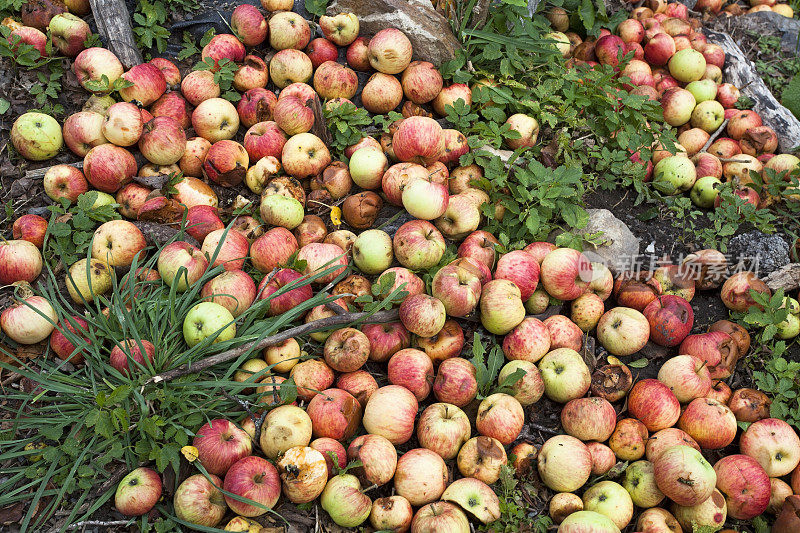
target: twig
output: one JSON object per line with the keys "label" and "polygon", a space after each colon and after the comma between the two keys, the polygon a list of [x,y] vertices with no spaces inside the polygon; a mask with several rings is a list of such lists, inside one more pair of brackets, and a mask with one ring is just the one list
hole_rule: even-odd
{"label": "twig", "polygon": [[700,151],[700,153],[705,152],[726,127],[730,119],[725,119],[717,130],[711,135],[709,139],[705,144]]}
{"label": "twig", "polygon": [[186,375],[199,372],[215,365],[236,359],[244,354],[277,344],[287,339],[304,335],[314,331],[336,326],[340,326],[369,318],[370,323],[381,323],[392,322],[398,320],[399,312],[396,308],[371,314],[367,312],[347,313],[314,321],[288,329],[274,335],[266,337],[258,342],[250,342],[236,348],[205,358],[193,363],[189,363],[152,377],[145,382],[145,386],[151,383],[159,383],[177,378]]}
{"label": "twig", "polygon": [[561,434],[561,433],[545,426],[540,425],[535,423],[528,423],[527,426],[538,431],[552,435],[557,435]]}
{"label": "twig", "polygon": [[83,521],[67,526],[67,530],[77,529],[82,527],[91,526],[123,526],[129,524],[130,520],[118,520],[110,521],[91,520],[87,521]]}
{"label": "twig", "polygon": [[268,410],[264,410],[260,416],[255,414],[250,408],[251,404],[249,401],[238,398],[223,390],[223,395],[228,399],[233,401],[240,405],[248,414],[253,421],[255,426],[254,439],[253,439],[256,443],[260,442],[260,435],[263,424],[268,413]]}
{"label": "twig", "polygon": [[[117,484],[129,471],[122,464],[120,466],[115,474],[101,485],[95,492],[95,497],[91,498],[78,509],[78,513],[85,513],[93,503],[97,496],[103,493],[112,486]],[[63,521],[58,522],[54,527],[50,529],[49,533],[54,533],[62,531],[65,525]],[[80,522],[68,527],[70,528],[77,527],[81,524],[90,525],[89,522]],[[127,520],[122,524],[128,524]]]}
{"label": "twig", "polygon": [[[47,172],[54,166],[59,166],[54,164],[53,166],[47,167],[26,171],[25,176],[26,179],[42,179]],[[67,163],[67,165],[75,167],[79,169],[83,169],[83,161],[72,163]]]}
{"label": "twig", "polygon": [[719,161],[723,163],[729,163],[727,162],[738,163],[749,163],[752,162],[748,160],[744,160],[733,158],[719,158],[718,156]]}

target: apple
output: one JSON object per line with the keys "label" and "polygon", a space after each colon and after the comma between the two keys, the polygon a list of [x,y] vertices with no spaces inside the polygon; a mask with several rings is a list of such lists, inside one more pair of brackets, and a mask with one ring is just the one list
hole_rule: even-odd
{"label": "apple", "polygon": [[494,483],[499,479],[503,465],[507,465],[507,456],[502,444],[495,438],[484,436],[480,436],[470,439],[463,445],[458,453],[457,462],[458,470],[463,476],[477,479],[488,484]]}
{"label": "apple", "polygon": [[245,46],[236,36],[226,33],[222,33],[213,36],[209,42],[204,46],[201,52],[202,61],[213,60],[213,71],[219,70],[219,64],[224,58],[233,63],[237,63],[242,61],[246,54]]}
{"label": "apple", "polygon": [[362,37],[358,37],[347,47],[346,56],[347,64],[355,70],[363,72],[369,71],[372,68],[369,57],[369,39]]}
{"label": "apple", "polygon": [[740,520],[750,520],[765,512],[770,503],[771,489],[770,479],[759,463],[754,459],[746,455],[737,454],[724,457],[715,463],[714,468],[717,478],[717,489],[726,496],[728,516]]}
{"label": "apple", "polygon": [[403,71],[401,79],[402,89],[407,99],[416,104],[422,104],[430,102],[439,94],[443,86],[443,80],[440,73],[432,63],[424,61],[414,61]]}
{"label": "apple", "polygon": [[635,383],[628,396],[628,411],[630,415],[640,420],[651,431],[658,431],[672,426],[677,422],[680,415],[680,403],[668,386],[656,379],[646,379]]}
{"label": "apple", "polygon": [[310,28],[306,20],[298,14],[291,11],[281,11],[271,16],[269,20],[269,41],[270,45],[273,49],[281,51],[287,49],[301,50],[307,46],[310,40],[311,34]]}
{"label": "apple", "polygon": [[499,499],[492,489],[485,482],[472,478],[462,478],[450,484],[441,496],[441,500],[457,503],[485,525],[495,521],[500,517],[500,504]]}
{"label": "apple", "polygon": [[665,450],[654,462],[654,473],[658,487],[664,494],[678,505],[686,507],[699,504],[707,500],[713,493],[717,479],[716,474],[712,466],[705,460],[700,452],[688,446],[678,445]]}
{"label": "apple", "polygon": [[721,449],[732,443],[736,436],[737,426],[736,418],[730,409],[724,404],[710,398],[697,398],[690,403],[681,415],[678,426],[689,435],[704,449]]}
{"label": "apple", "polygon": [[776,515],[780,514],[787,498],[793,495],[792,487],[788,483],[776,478],[769,478],[771,494],[769,503],[767,507],[767,512]]}
{"label": "apple", "polygon": [[520,370],[524,373],[521,378],[511,385],[511,395],[520,402],[523,407],[536,403],[544,393],[544,382],[538,369],[533,362],[521,360],[509,362],[502,367],[498,375],[498,382],[503,383],[518,371]]}
{"label": "apple", "polygon": [[143,251],[147,245],[144,235],[139,228],[130,222],[119,220],[111,220],[100,225],[95,231],[92,243],[92,257],[103,261],[114,267],[120,267],[130,266],[136,256],[141,261],[143,257]]}
{"label": "apple", "polygon": [[259,443],[262,450],[267,457],[273,460],[295,446],[307,447],[311,440],[312,432],[312,422],[305,410],[293,405],[281,405],[268,412],[262,427]]}
{"label": "apple", "polygon": [[510,280],[493,280],[486,283],[483,287],[480,301],[481,321],[483,325],[489,332],[499,335],[504,335],[520,324],[525,317],[525,309],[521,299],[520,289]]}
{"label": "apple", "polygon": [[583,441],[594,441],[603,442],[609,439],[615,428],[617,415],[613,407],[607,400],[595,397],[589,398],[578,398],[571,400],[565,404],[560,414],[562,427],[566,433]]}
{"label": "apple", "polygon": [[692,113],[696,105],[696,101],[692,93],[688,90],[677,87],[666,89],[661,96],[660,101],[663,111],[664,120],[670,125],[675,127],[684,125],[690,121]]}
{"label": "apple", "polygon": [[146,514],[153,508],[160,498],[162,493],[162,482],[158,473],[152,469],[144,467],[139,467],[127,474],[119,483],[115,491],[114,504],[115,508],[125,516],[140,516]]}
{"label": "apple", "polygon": [[434,394],[439,401],[449,403],[459,407],[463,407],[471,402],[477,394],[476,370],[470,361],[459,357],[453,357],[442,361],[439,366],[433,386]]}
{"label": "apple", "polygon": [[457,265],[452,264],[442,267],[434,276],[431,287],[432,295],[443,303],[448,316],[461,317],[466,316],[477,307],[481,293],[481,285],[480,278],[468,270]]}
{"label": "apple", "polygon": [[747,271],[743,272],[738,272],[729,277],[722,286],[720,297],[727,308],[736,311],[746,311],[753,306],[757,306],[750,293],[751,290],[770,296],[771,292],[767,285],[752,272]]}
{"label": "apple", "polygon": [[630,495],[627,490],[617,483],[606,480],[597,483],[588,489],[583,496],[584,509],[587,511],[594,511],[611,519],[617,527],[621,529],[626,527],[630,521],[633,515],[633,503]]}
{"label": "apple", "polygon": [[[88,335],[88,324],[84,319],[77,315],[73,315],[67,319],[62,319],[57,326],[52,332],[49,343],[51,350],[62,360],[68,360],[74,365],[80,365],[84,360],[85,348],[82,342],[89,343]],[[77,348],[73,342],[73,337],[78,344]],[[65,333],[69,330],[69,334]]]}
{"label": "apple", "polygon": [[648,341],[650,328],[647,318],[637,310],[626,307],[615,307],[603,314],[597,325],[597,338],[606,350],[617,356],[625,356],[633,354],[642,349]]}
{"label": "apple", "polygon": [[202,342],[213,336],[211,343],[224,342],[233,338],[236,333],[236,327],[233,316],[226,308],[219,304],[211,302],[202,302],[197,304],[190,309],[183,322],[183,333],[185,342],[192,347]]}
{"label": "apple", "polygon": [[455,458],[464,443],[469,440],[471,431],[469,418],[461,409],[454,405],[445,403],[434,403],[427,407],[421,414],[417,424],[417,435],[420,446],[436,453],[446,460]]}
{"label": "apple", "polygon": [[411,269],[420,270],[430,268],[438,264],[445,250],[445,242],[441,233],[429,222],[425,220],[413,220],[403,224],[395,233],[393,240],[394,253],[401,265]]}
{"label": "apple", "polygon": [[282,482],[283,493],[292,503],[301,504],[310,502],[320,495],[328,480],[326,461],[322,453],[308,446],[295,446],[285,452],[277,464]]}
{"label": "apple", "polygon": [[[327,284],[331,282],[347,268],[348,264],[348,260],[346,252],[340,247],[334,244],[324,243],[312,243],[304,246],[299,252],[297,258],[306,261],[306,268],[303,273],[316,278],[312,282],[319,284]],[[321,275],[324,271],[329,273]]]}
{"label": "apple", "polygon": [[54,329],[57,320],[56,313],[49,301],[42,296],[22,296],[20,300],[16,300],[11,306],[4,309],[0,317],[0,327],[7,336],[17,343],[27,345],[39,343],[48,337]]}
{"label": "apple", "polygon": [[370,65],[376,70],[385,74],[397,74],[405,70],[409,65],[411,61],[412,51],[412,46],[410,41],[402,31],[394,28],[388,28],[380,31],[373,37],[369,41],[367,48],[367,55]]}
{"label": "apple", "polygon": [[406,329],[411,332],[422,337],[431,337],[439,332],[444,325],[446,318],[446,312],[444,304],[436,298],[425,294],[418,294],[407,297],[400,306],[400,319]]}
{"label": "apple", "polygon": [[313,66],[315,69],[325,62],[328,61],[336,61],[338,58],[338,50],[335,44],[324,38],[315,38],[310,41],[305,51],[311,61]]}
{"label": "apple", "polygon": [[625,471],[624,478],[622,485],[629,493],[634,504],[645,509],[654,507],[663,501],[665,495],[659,490],[655,481],[654,470],[654,466],[650,461],[640,460],[630,464]]}
{"label": "apple", "polygon": [[143,63],[132,67],[119,77],[133,85],[119,89],[119,94],[125,102],[132,102],[143,107],[149,106],[160,98],[166,90],[166,80],[161,70],[156,66],[149,63]]}
{"label": "apple", "polygon": [[420,508],[414,515],[411,525],[411,531],[418,533],[466,533],[470,531],[470,524],[468,519],[461,508],[454,504],[442,501],[430,503]]}
{"label": "apple", "polygon": [[114,53],[104,48],[98,47],[92,47],[84,50],[79,53],[73,62],[72,69],[77,78],[79,83],[83,88],[92,92],[92,87],[100,81],[102,76],[106,76],[110,85],[122,76],[124,70],[121,63]]}
{"label": "apple", "polygon": [[444,137],[442,128],[433,118],[414,116],[403,120],[392,136],[392,146],[396,157],[401,161],[418,163],[424,165],[428,165],[438,160],[444,150]]}
{"label": "apple", "polygon": [[321,139],[310,133],[301,133],[290,138],[283,147],[281,155],[281,161],[287,174],[298,179],[305,178],[319,173],[331,163],[331,157],[329,151]]}
{"label": "apple", "polygon": [[593,292],[589,292],[580,296],[572,302],[570,317],[573,323],[579,327],[584,332],[591,331],[597,324],[605,311],[605,307],[602,298]]}
{"label": "apple", "polygon": [[584,255],[576,250],[568,248],[558,248],[547,254],[542,261],[541,266],[540,279],[545,290],[553,297],[562,300],[573,300],[588,290],[588,286],[592,279],[592,265]]}
{"label": "apple", "polygon": [[235,107],[229,101],[222,98],[209,98],[199,103],[192,113],[191,121],[196,134],[213,143],[219,141],[233,138],[239,127],[239,117]]}
{"label": "apple", "polygon": [[250,455],[252,451],[252,442],[248,434],[231,422],[225,419],[215,419],[203,425],[195,435],[192,444],[198,451],[198,458],[209,473],[219,475],[224,475],[232,465],[242,458]]}
{"label": "apple", "polygon": [[742,388],[734,391],[727,404],[736,417],[737,421],[751,423],[762,419],[769,418],[771,400],[767,395],[760,391],[748,388]]}
{"label": "apple", "polygon": [[298,393],[298,397],[305,401],[309,401],[320,391],[328,388],[334,383],[334,372],[324,361],[317,359],[310,359],[297,363],[291,370],[290,375],[294,380],[297,386]]}
{"label": "apple", "polygon": [[673,195],[690,190],[694,184],[697,178],[695,166],[688,158],[681,156],[670,156],[658,162],[654,167],[653,182],[653,187],[664,194]]}
{"label": "apple", "polygon": [[267,34],[267,24],[265,18],[256,7],[248,4],[237,5],[232,14],[230,26],[232,30],[239,38],[245,46],[250,47],[258,46],[266,40]]}
{"label": "apple", "polygon": [[[84,157],[89,150],[95,146],[108,142],[103,134],[102,129],[104,119],[104,115],[90,111],[80,111],[69,116],[64,122],[62,132],[62,136],[65,143],[72,152],[80,157]],[[68,165],[57,165],[59,167]],[[51,170],[57,167],[51,167]]]}
{"label": "apple", "polygon": [[458,249],[458,257],[469,257],[484,264],[490,269],[494,267],[496,255],[495,247],[500,244],[498,240],[492,234],[482,230],[478,230],[472,232],[463,240]]}
{"label": "apple", "polygon": [[792,428],[784,421],[774,418],[768,418],[752,423],[740,438],[740,449],[742,453],[756,459],[770,477],[780,477],[786,475],[796,468],[800,460],[800,438]]}
{"label": "apple", "polygon": [[33,112],[28,112],[19,116],[14,122],[11,129],[10,138],[15,150],[24,158],[35,161],[41,161],[50,159],[58,153],[63,145],[63,138],[61,128],[54,118],[43,113]]}
{"label": "apple", "polygon": [[365,147],[357,150],[352,154],[349,164],[349,171],[354,183],[364,189],[377,189],[381,188],[382,181],[384,174],[388,168],[388,160],[382,151],[376,149],[371,147]]}
{"label": "apple", "polygon": [[608,445],[620,460],[630,461],[634,461],[642,458],[645,454],[646,442],[648,442],[648,431],[644,424],[638,420],[631,418],[626,418],[619,421],[613,433],[608,442]]}
{"label": "apple", "polygon": [[180,71],[174,63],[168,59],[160,57],[157,57],[150,60],[149,63],[157,67],[161,71],[164,76],[168,86],[168,88],[178,89],[182,79]]}
{"label": "apple", "polygon": [[684,299],[678,296],[670,295],[665,295],[658,297],[647,305],[643,312],[650,325],[650,340],[662,346],[678,346],[691,331],[694,320],[694,315],[691,305]]}
{"label": "apple", "polygon": [[448,474],[447,467],[444,461],[436,452],[423,448],[415,448],[403,454],[398,461],[394,478],[394,488],[397,494],[404,497],[414,506],[421,506],[428,503],[439,500],[447,486]]}
{"label": "apple", "polygon": [[67,288],[70,295],[75,303],[82,304],[89,302],[111,290],[113,283],[114,272],[112,267],[103,261],[92,259],[88,260],[82,259],[75,263],[70,267],[66,277]]}
{"label": "apple", "polygon": [[691,48],[687,48],[676,52],[669,61],[669,68],[670,74],[680,82],[687,83],[701,79],[706,67],[706,60],[703,53],[697,51]]}
{"label": "apple", "polygon": [[632,376],[628,367],[620,362],[614,364],[604,365],[597,368],[593,374],[591,388],[593,394],[612,402],[618,401],[625,396],[632,385]]}
{"label": "apple", "polygon": [[585,531],[590,531],[593,533],[616,533],[620,530],[611,519],[604,515],[597,512],[581,510],[571,514],[564,519],[559,527],[559,533],[581,533]]}
{"label": "apple", "polygon": [[681,533],[682,531],[680,524],[670,512],[660,508],[656,507],[647,509],[640,514],[635,528],[646,533]]}
{"label": "apple", "polygon": [[543,321],[550,334],[550,349],[565,348],[569,348],[576,351],[581,349],[583,342],[583,333],[581,329],[568,318],[562,315],[552,315]]}
{"label": "apple", "polygon": [[[138,364],[146,368],[154,363],[155,353],[155,347],[150,341],[146,340],[127,339],[122,343],[116,344],[109,354],[109,361],[111,365],[122,374],[128,376],[130,372],[131,367],[139,368]],[[149,363],[145,363],[145,355]],[[138,363],[132,366],[131,362]]]}
{"label": "apple", "polygon": [[715,489],[708,498],[692,506],[684,506],[676,504],[672,505],[672,510],[681,527],[687,531],[693,528],[702,527],[709,527],[713,529],[718,529],[723,526],[727,518],[727,508],[725,498],[719,491]]}
{"label": "apple", "polygon": [[517,438],[524,426],[524,411],[519,401],[514,397],[504,393],[495,393],[486,398],[479,404],[476,421],[476,427],[479,433],[483,435],[493,437],[505,445],[509,444]]}
{"label": "apple", "polygon": [[173,118],[180,124],[183,129],[188,129],[191,125],[191,109],[186,99],[178,92],[171,91],[166,93],[150,106],[150,110],[154,118],[160,116],[167,116]]}
{"label": "apple", "polygon": [[409,390],[399,385],[389,385],[380,388],[372,394],[364,410],[363,425],[368,432],[386,437],[391,443],[396,445],[407,442],[413,433],[414,421],[418,408],[417,400]]}
{"label": "apple", "polygon": [[548,508],[550,517],[555,524],[560,524],[569,516],[583,510],[583,502],[580,496],[570,493],[562,492],[554,495],[551,500]]}
{"label": "apple", "polygon": [[541,321],[532,317],[526,317],[521,323],[505,336],[502,347],[505,355],[509,360],[522,360],[535,363],[541,359],[546,353],[550,351],[551,341],[550,332],[545,324]]}
{"label": "apple", "polygon": [[281,11],[290,11],[293,7],[293,0],[261,0],[261,4],[264,9],[270,12]]}
{"label": "apple", "polygon": [[558,348],[546,354],[539,362],[538,367],[545,385],[545,393],[547,397],[556,402],[565,403],[571,400],[582,397],[590,389],[591,377],[588,367],[578,352],[568,348]]}
{"label": "apple", "polygon": [[260,516],[268,512],[278,501],[280,494],[281,483],[277,469],[270,462],[263,458],[255,456],[247,456],[238,460],[230,467],[225,475],[223,486],[225,491],[234,495],[254,501],[259,506],[239,501],[226,494],[224,498],[231,510],[241,516],[250,517]]}
{"label": "apple", "polygon": [[12,226],[12,238],[30,242],[40,249],[42,248],[47,230],[48,224],[46,219],[38,215],[27,214],[21,216],[15,220]]}
{"label": "apple", "polygon": [[162,248],[158,255],[157,266],[160,275],[164,282],[171,286],[175,285],[178,292],[185,292],[193,284],[200,279],[208,267],[208,262],[201,250],[186,242],[176,241]]}
{"label": "apple", "polygon": [[366,434],[355,438],[350,444],[347,451],[347,458],[351,461],[360,461],[362,465],[353,469],[354,474],[365,484],[382,486],[390,481],[395,473],[397,462],[397,452],[393,444],[385,437],[375,434]]}
{"label": "apple", "polygon": [[236,90],[243,92],[253,89],[265,87],[269,80],[269,73],[267,65],[261,58],[251,54],[244,57],[244,61],[234,74],[233,85]]}
{"label": "apple", "polygon": [[545,441],[540,450],[538,457],[538,466],[539,476],[546,486],[554,491],[567,492],[575,491],[588,481],[591,471],[591,456],[585,445],[577,438],[567,435],[557,435]]}
{"label": "apple", "polygon": [[328,475],[328,478],[335,476],[334,464],[339,468],[344,468],[347,463],[347,455],[344,446],[339,442],[331,438],[319,438],[312,441],[309,446],[323,454],[325,458]]}
{"label": "apple", "polygon": [[185,76],[181,83],[181,92],[188,102],[195,106],[206,100],[215,98],[220,96],[221,92],[220,87],[214,79],[214,73],[209,70],[203,70],[201,71],[192,71]]}
{"label": "apple", "polygon": [[320,500],[322,508],[328,513],[333,521],[340,526],[347,528],[355,528],[367,520],[372,509],[372,500],[363,492],[358,478],[351,474],[341,474],[331,478],[327,483],[322,491]]}
{"label": "apple", "polygon": [[201,137],[192,137],[186,141],[184,153],[179,161],[180,168],[184,176],[197,178],[202,176],[202,169],[203,163],[208,152],[212,145],[209,141]]}
{"label": "apple", "polygon": [[510,126],[510,131],[516,132],[520,137],[514,138],[506,138],[504,141],[507,147],[514,150],[524,147],[532,148],[535,144],[538,137],[539,129],[539,123],[535,118],[524,114],[513,114],[504,123]]}
{"label": "apple", "polygon": [[221,521],[227,511],[226,498],[220,489],[224,484],[218,476],[212,474],[207,477],[202,474],[196,474],[187,478],[179,485],[173,497],[175,512],[177,518],[192,524],[209,528],[214,527]]}
{"label": "apple", "polygon": [[698,398],[705,398],[711,389],[712,385],[710,373],[704,361],[692,355],[680,355],[667,360],[658,371],[658,380],[667,385],[681,403],[686,403]]}
{"label": "apple", "polygon": [[278,88],[283,89],[294,83],[305,83],[311,80],[313,72],[313,65],[310,59],[306,54],[299,50],[291,49],[283,49],[274,55],[269,65],[269,75],[273,82]]}
{"label": "apple", "polygon": [[406,268],[400,267],[393,267],[386,270],[377,278],[380,283],[384,276],[394,276],[394,281],[389,288],[389,293],[399,289],[407,293],[403,300],[409,296],[417,294],[421,294],[425,292],[425,285],[421,278]]}

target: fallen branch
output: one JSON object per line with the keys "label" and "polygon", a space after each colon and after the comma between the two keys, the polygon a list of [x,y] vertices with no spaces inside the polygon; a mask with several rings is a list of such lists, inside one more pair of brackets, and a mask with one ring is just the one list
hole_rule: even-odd
{"label": "fallen branch", "polygon": [[100,520],[89,520],[87,521],[82,521],[71,525],[66,528],[68,530],[77,529],[88,526],[102,526],[106,527],[113,526],[122,526],[130,524],[130,520],[98,521]]}
{"label": "fallen branch", "polygon": [[372,314],[367,312],[347,313],[314,321],[288,329],[274,335],[266,337],[260,341],[247,343],[243,345],[200,360],[196,362],[184,365],[152,377],[144,385],[169,381],[190,374],[199,372],[215,365],[233,360],[247,353],[280,343],[290,338],[304,335],[311,332],[337,326],[341,326],[366,319],[371,323],[386,323],[398,320],[399,313],[397,309],[393,309]]}

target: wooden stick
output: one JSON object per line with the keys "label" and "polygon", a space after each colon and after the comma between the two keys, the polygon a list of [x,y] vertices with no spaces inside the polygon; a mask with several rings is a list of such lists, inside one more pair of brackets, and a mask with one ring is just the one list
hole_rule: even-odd
{"label": "wooden stick", "polygon": [[709,139],[702,148],[699,152],[706,152],[707,150],[714,141],[724,130],[728,123],[730,119],[725,119],[718,129],[711,135]]}
{"label": "wooden stick", "polygon": [[251,342],[230,350],[213,355],[190,364],[186,364],[174,369],[152,377],[144,385],[168,381],[186,375],[199,372],[215,365],[233,360],[246,353],[261,350],[266,347],[280,343],[287,339],[303,335],[314,331],[336,326],[341,326],[366,319],[371,323],[384,323],[396,321],[399,316],[399,312],[396,308],[371,314],[366,312],[342,314],[314,321],[288,329],[276,334],[265,338],[258,342]]}
{"label": "wooden stick", "polygon": [[90,0],[90,4],[99,33],[107,47],[116,55],[126,70],[144,61],[134,39],[131,23],[131,17],[124,0]]}
{"label": "wooden stick", "polygon": [[[26,179],[42,179],[47,172],[52,168],[59,165],[52,165],[54,166],[45,167],[37,169],[26,171],[25,176]],[[83,169],[83,161],[72,163],[67,163],[67,165],[75,167],[79,169]]]}

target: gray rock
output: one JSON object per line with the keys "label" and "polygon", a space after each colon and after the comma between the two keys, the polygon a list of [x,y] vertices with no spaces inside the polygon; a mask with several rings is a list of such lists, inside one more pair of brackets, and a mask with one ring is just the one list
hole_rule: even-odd
{"label": "gray rock", "polygon": [[635,236],[624,222],[617,218],[608,209],[588,209],[589,221],[586,227],[578,232],[582,234],[591,234],[601,232],[604,243],[596,247],[589,245],[584,246],[584,252],[591,261],[605,263],[613,273],[628,269],[638,255],[640,239]]}
{"label": "gray rock", "polygon": [[434,9],[429,0],[335,0],[327,8],[328,15],[334,15],[343,12],[353,13],[358,16],[360,23],[360,35],[371,36],[383,29],[391,27],[398,28],[406,34],[413,45],[413,59],[429,61],[438,66],[447,61],[453,59],[460,44],[451,30],[448,20]]}
{"label": "gray rock", "polygon": [[756,230],[733,237],[730,242],[728,249],[729,262],[734,270],[744,268],[754,271],[759,277],[763,278],[782,267],[790,263],[789,254],[789,246],[780,235],[768,235]]}

